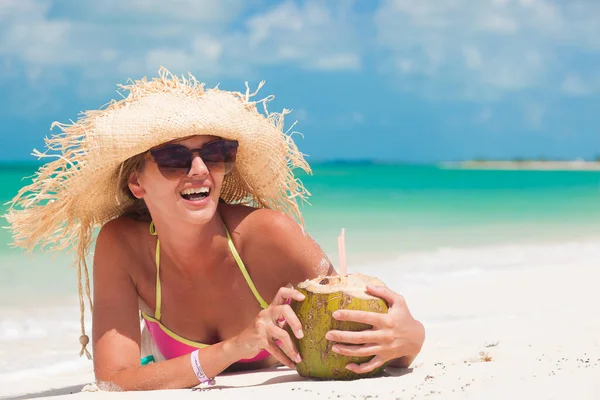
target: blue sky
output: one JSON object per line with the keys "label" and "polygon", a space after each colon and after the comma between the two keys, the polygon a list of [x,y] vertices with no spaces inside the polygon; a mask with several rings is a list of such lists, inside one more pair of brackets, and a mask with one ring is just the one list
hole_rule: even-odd
{"label": "blue sky", "polygon": [[176,74],[193,73],[199,80],[231,90],[244,90],[244,80],[255,86],[261,80],[268,81],[260,94],[275,94],[270,110],[293,109],[286,122],[298,121],[298,147],[313,160],[336,159],[372,159],[423,162],[481,157],[496,158],[530,157],[591,158],[600,155],[600,6],[600,0],[332,0],[278,1],[256,0],[108,0],[98,1],[0,0],[0,161],[28,160],[33,147],[41,149],[52,122],[73,120],[81,110],[99,107],[117,96],[115,84],[156,74],[161,64]]}

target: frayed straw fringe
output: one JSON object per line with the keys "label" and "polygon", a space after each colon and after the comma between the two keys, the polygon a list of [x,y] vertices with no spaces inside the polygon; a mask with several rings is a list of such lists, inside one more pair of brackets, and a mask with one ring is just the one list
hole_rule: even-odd
{"label": "frayed straw fringe", "polygon": [[[122,100],[113,100],[101,108],[82,113],[77,121],[69,124],[53,123],[52,128],[58,127],[62,132],[45,139],[46,149],[43,153],[34,149],[33,156],[54,160],[42,166],[35,174],[30,185],[23,187],[11,201],[6,215],[15,245],[31,251],[36,247],[42,250],[75,252],[81,315],[81,354],[90,355],[86,348],[89,338],[85,335],[84,316],[85,311],[84,290],[92,311],[89,274],[86,259],[92,243],[94,229],[117,217],[133,202],[121,193],[118,184],[123,161],[162,143],[195,134],[212,134],[240,141],[240,150],[235,168],[224,180],[221,197],[227,202],[277,210],[293,216],[300,224],[304,224],[297,201],[306,201],[310,195],[300,180],[295,178],[293,170],[298,167],[310,174],[310,168],[287,131],[283,133],[284,117],[291,111],[284,109],[281,113],[269,112],[266,104],[275,97],[269,96],[257,101],[251,101],[265,83],[260,82],[256,91],[251,92],[247,82],[245,93],[221,91],[218,87],[207,90],[192,74],[179,78],[161,67],[158,78],[149,81],[145,78],[118,86]],[[153,116],[173,106],[177,102],[178,119],[170,120],[170,115],[152,121]],[[264,115],[257,110],[257,104],[262,104]]]}

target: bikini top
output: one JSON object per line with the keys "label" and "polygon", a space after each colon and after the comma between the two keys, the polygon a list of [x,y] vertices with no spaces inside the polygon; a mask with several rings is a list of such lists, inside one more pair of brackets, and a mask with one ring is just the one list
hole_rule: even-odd
{"label": "bikini top", "polygon": [[[141,314],[145,321],[148,329],[156,345],[164,357],[167,359],[175,358],[190,353],[196,349],[205,347],[210,345],[195,342],[180,336],[173,332],[160,322],[161,316],[161,294],[160,271],[160,242],[157,237],[155,258],[156,260],[156,301],[154,317],[150,316],[143,312]],[[234,245],[227,227],[224,225],[226,231],[229,248],[240,270],[253,294],[263,309],[269,306],[260,295],[249,274]],[[247,359],[239,360],[239,362],[251,362],[261,360],[269,356],[268,352],[264,350],[251,359]],[[153,222],[150,225],[150,233],[156,236],[156,232]]]}

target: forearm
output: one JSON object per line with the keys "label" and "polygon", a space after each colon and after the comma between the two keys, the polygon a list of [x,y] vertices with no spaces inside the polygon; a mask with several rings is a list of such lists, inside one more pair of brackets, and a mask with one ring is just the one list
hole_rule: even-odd
{"label": "forearm", "polygon": [[[189,354],[177,358],[141,366],[127,368],[116,372],[99,374],[98,371],[96,376],[99,387],[104,390],[118,390],[122,391],[190,388],[198,385],[198,378],[194,374]],[[240,358],[239,351],[233,340],[228,340],[198,350],[198,358],[206,375],[211,378],[216,376]]]}

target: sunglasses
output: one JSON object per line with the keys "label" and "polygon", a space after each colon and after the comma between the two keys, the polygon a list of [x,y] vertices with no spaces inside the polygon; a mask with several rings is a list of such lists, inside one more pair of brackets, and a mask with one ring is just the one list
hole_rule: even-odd
{"label": "sunglasses", "polygon": [[226,174],[231,171],[235,163],[238,146],[238,141],[222,140],[218,140],[207,143],[202,147],[197,149],[191,149],[179,144],[172,144],[150,150],[149,153],[156,163],[161,174],[167,179],[172,180],[176,180],[186,175],[190,172],[195,154],[198,154],[208,169],[211,173]]}

